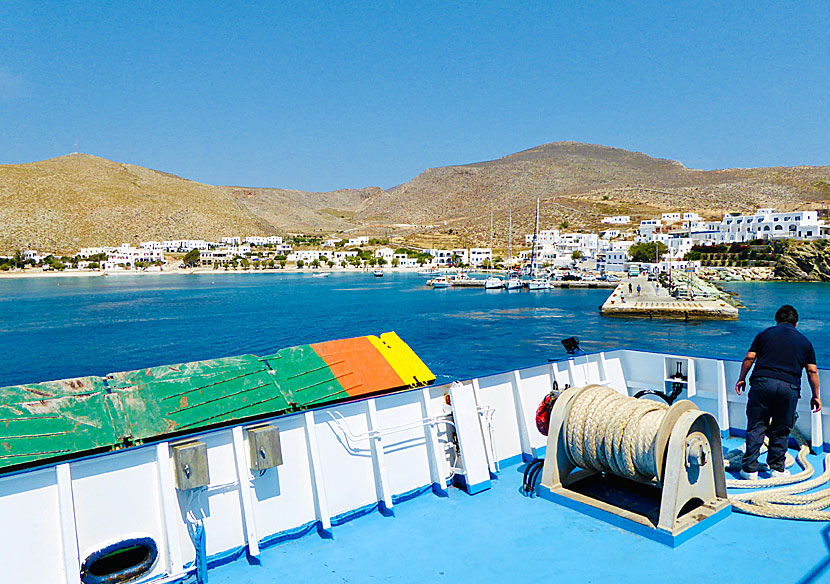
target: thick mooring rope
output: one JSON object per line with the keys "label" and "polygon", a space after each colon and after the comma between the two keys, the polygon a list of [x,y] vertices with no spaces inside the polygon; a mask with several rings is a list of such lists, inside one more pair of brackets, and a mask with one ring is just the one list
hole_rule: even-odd
{"label": "thick mooring rope", "polygon": [[[795,429],[793,433],[800,446],[796,461],[803,471],[787,476],[756,480],[727,480],[727,486],[731,488],[760,488],[764,490],[733,495],[729,497],[735,509],[750,514],[766,517],[799,520],[830,521],[830,511],[824,510],[830,507],[830,489],[822,489],[815,493],[799,494],[825,486],[830,480],[830,454],[826,455],[824,463],[825,469],[819,476],[814,476],[814,469],[807,458],[810,449],[804,436]],[[727,454],[725,461],[727,468],[740,468],[741,450],[734,450]],[[792,466],[792,457],[788,452],[786,466]]]}
{"label": "thick mooring rope", "polygon": [[[564,430],[567,454],[574,464],[581,467],[646,482],[654,478],[657,472],[655,461],[656,436],[668,406],[659,402],[633,399],[605,386],[591,385],[572,399]],[[795,433],[801,445],[797,460],[802,471],[793,475],[753,481],[730,479],[726,481],[727,487],[765,490],[731,495],[729,498],[735,509],[745,513],[766,517],[799,520],[830,521],[830,494],[830,489],[808,494],[800,494],[823,486],[830,482],[830,453],[825,459],[825,471],[812,479],[815,471],[807,458],[809,448],[802,435]],[[739,466],[739,451],[732,451],[725,457],[726,468]],[[792,465],[792,457],[788,454],[787,467]],[[768,490],[767,487],[783,487]]]}
{"label": "thick mooring rope", "polygon": [[649,481],[657,474],[654,453],[656,435],[668,405],[657,402],[630,398],[604,386],[594,385],[587,388],[571,401],[569,414],[565,426],[568,455],[577,466],[602,472],[606,472],[640,481]]}

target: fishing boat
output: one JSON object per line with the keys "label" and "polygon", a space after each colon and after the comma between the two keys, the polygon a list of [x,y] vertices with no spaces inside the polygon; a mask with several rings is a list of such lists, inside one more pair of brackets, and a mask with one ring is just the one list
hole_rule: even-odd
{"label": "fishing boat", "polygon": [[317,272],[319,273],[315,273],[311,276],[314,278],[322,278],[329,277],[331,273],[329,272]]}
{"label": "fishing boat", "polygon": [[372,273],[374,277],[382,277],[384,276],[384,272],[382,268],[375,268]]}
{"label": "fishing boat", "polygon": [[502,278],[491,276],[486,279],[484,285],[485,289],[503,289],[505,286],[505,282]]}
{"label": "fishing boat", "polygon": [[[0,538],[4,581],[70,584],[101,582],[167,583],[220,581],[256,584],[273,581],[275,571],[302,574],[303,579],[390,580],[430,581],[430,574],[475,581],[521,572],[528,581],[549,581],[551,562],[528,562],[527,557],[546,557],[556,533],[557,579],[619,581],[672,572],[672,582],[699,582],[716,574],[741,574],[739,581],[819,581],[827,567],[825,490],[798,505],[798,496],[784,504],[763,499],[763,479],[747,491],[733,467],[745,423],[746,397],[730,390],[742,363],[719,358],[621,349],[585,354],[568,338],[571,354],[535,366],[434,385],[435,375],[395,333],[290,347],[262,357],[251,355],[1,388],[0,516],[8,528]],[[811,478],[826,451],[830,417],[801,400],[796,429],[806,437],[797,461],[805,470],[787,479],[794,489],[826,488],[826,477]],[[632,454],[613,464],[595,454],[622,447]],[[406,565],[390,556],[387,544],[406,546]],[[621,424],[632,427],[615,442],[611,432]],[[593,449],[582,448],[583,436],[600,440]],[[830,384],[830,371],[819,370],[823,388]],[[740,554],[724,552],[739,541]],[[730,562],[705,561],[728,554]]]}

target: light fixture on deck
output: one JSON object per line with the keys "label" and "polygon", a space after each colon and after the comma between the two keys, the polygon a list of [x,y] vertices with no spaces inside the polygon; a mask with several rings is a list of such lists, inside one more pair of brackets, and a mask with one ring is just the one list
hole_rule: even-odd
{"label": "light fixture on deck", "polygon": [[561,340],[561,342],[566,351],[570,355],[575,355],[580,352],[582,352],[579,346],[579,339],[573,336]]}

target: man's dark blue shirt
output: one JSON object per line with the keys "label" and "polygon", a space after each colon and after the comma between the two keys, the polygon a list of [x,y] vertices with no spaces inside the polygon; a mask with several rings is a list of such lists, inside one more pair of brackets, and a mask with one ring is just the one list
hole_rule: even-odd
{"label": "man's dark blue shirt", "polygon": [[757,378],[767,377],[784,381],[800,387],[802,370],[808,365],[817,363],[812,343],[790,323],[780,323],[775,326],[766,329],[757,335],[750,346],[749,351],[756,353],[754,368],[750,378],[750,382]]}

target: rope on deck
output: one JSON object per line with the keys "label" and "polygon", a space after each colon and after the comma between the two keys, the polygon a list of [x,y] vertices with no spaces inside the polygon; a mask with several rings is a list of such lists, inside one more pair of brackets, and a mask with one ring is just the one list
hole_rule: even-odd
{"label": "rope on deck", "polygon": [[[830,480],[830,454],[825,456],[824,464],[825,470],[817,476],[807,457],[810,451],[807,441],[801,433],[794,429],[793,433],[800,446],[796,461],[803,470],[793,475],[756,480],[727,480],[727,488],[759,488],[763,490],[729,496],[735,510],[764,517],[795,520],[830,521],[830,493],[830,489],[823,489],[813,493],[805,492],[824,487]],[[733,450],[724,458],[727,468],[740,468],[741,450]],[[792,457],[788,452],[786,466],[790,467],[793,463]]]}

